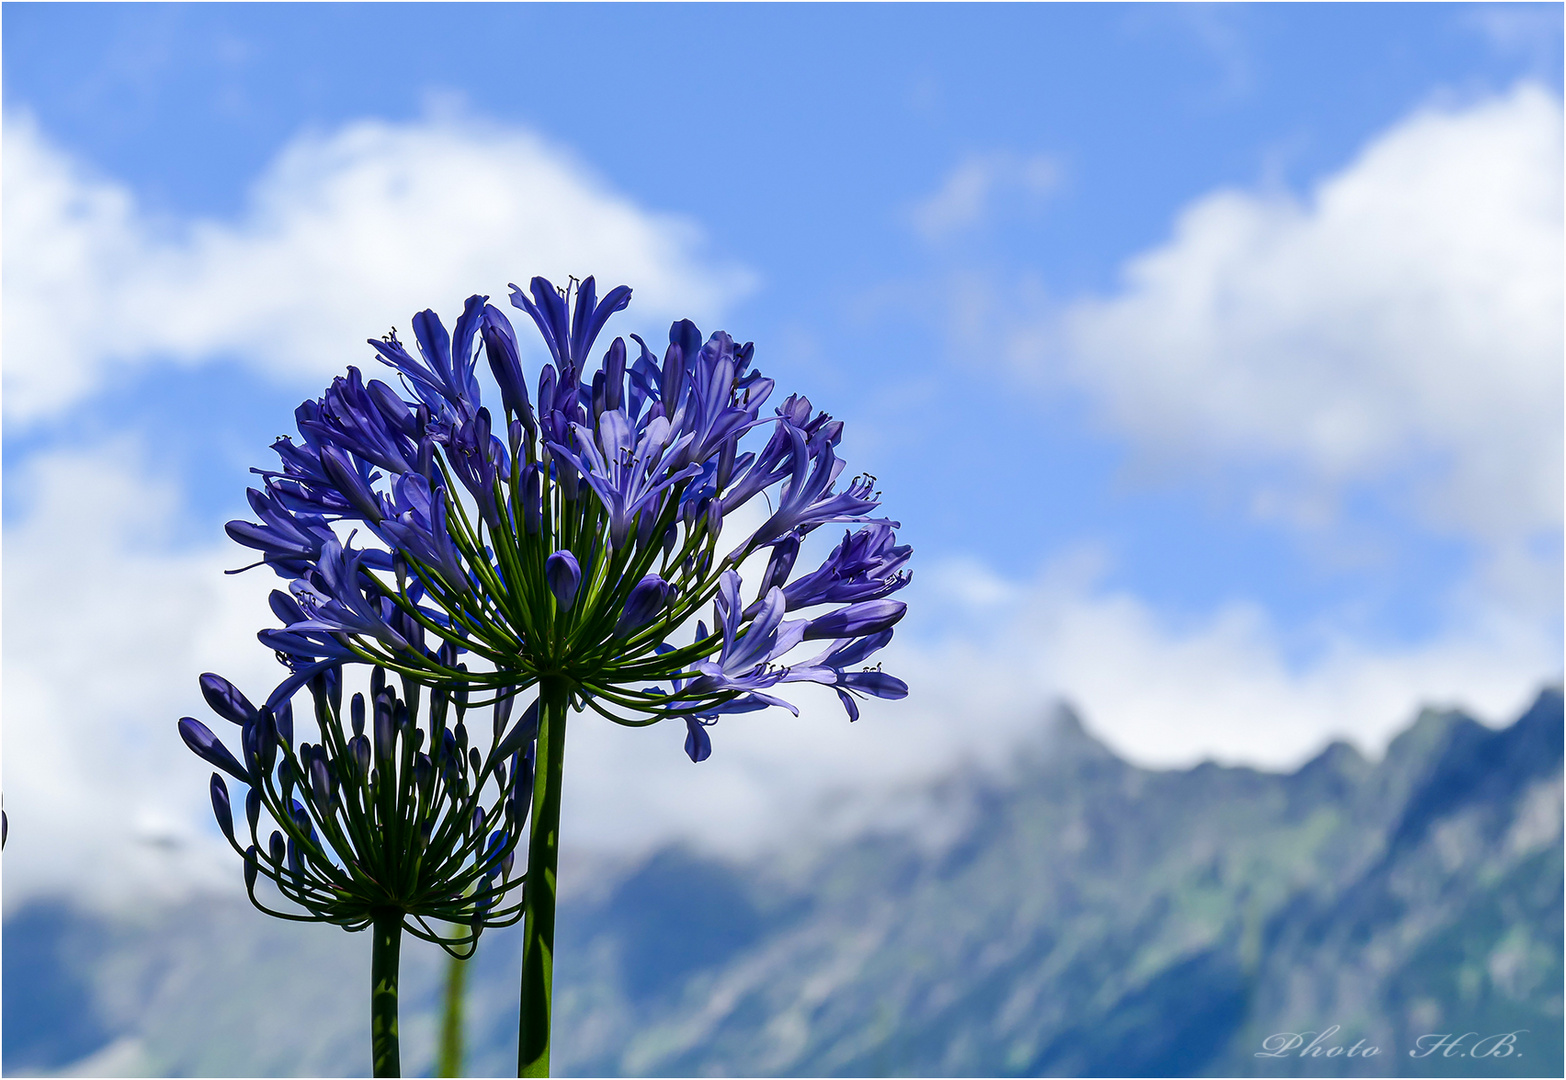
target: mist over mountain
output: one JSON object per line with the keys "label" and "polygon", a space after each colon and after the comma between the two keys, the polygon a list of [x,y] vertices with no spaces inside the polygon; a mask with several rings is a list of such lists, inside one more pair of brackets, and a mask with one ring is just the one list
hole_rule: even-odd
{"label": "mist over mountain", "polygon": [[[670,847],[632,865],[599,868],[562,907],[557,945],[555,1073],[570,1075],[1558,1075],[1562,1070],[1562,696],[1551,688],[1511,727],[1494,731],[1457,712],[1427,711],[1374,763],[1340,742],[1289,775],[1208,764],[1181,771],[1142,770],[1115,757],[1063,709],[1002,775],[960,769],[924,792],[921,825],[861,835],[774,859],[730,862]],[[4,1074],[361,1075],[367,1071],[369,940],[328,927],[282,924],[225,895],[124,916],[93,915],[62,900],[29,902],[4,921]],[[469,1074],[513,1074],[519,938],[513,931],[487,936],[469,974]],[[408,1073],[429,1072],[443,956],[411,940],[404,947],[402,1034]],[[1457,1054],[1410,1057],[1441,1035],[1473,1032]],[[1479,1039],[1514,1032],[1484,1057],[1471,1056]]]}

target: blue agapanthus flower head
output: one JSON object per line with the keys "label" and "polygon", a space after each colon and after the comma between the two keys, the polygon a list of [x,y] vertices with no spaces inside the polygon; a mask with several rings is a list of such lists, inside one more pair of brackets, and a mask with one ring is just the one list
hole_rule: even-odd
{"label": "blue agapanthus flower head", "polygon": [[[599,344],[611,317],[628,306],[632,291],[620,285],[600,297],[592,277],[562,289],[539,277],[509,298],[534,324],[548,357],[529,372],[515,325],[484,295],[469,297],[451,330],[429,309],[412,317],[413,351],[394,332],[370,342],[385,380],[352,369],[296,412],[299,435],[273,444],[280,462],[249,495],[256,520],[230,522],[227,532],[290,583],[272,603],[282,625],[261,634],[290,670],[266,702],[274,714],[309,680],[353,662],[373,663],[416,683],[505,700],[548,678],[564,682],[575,705],[629,726],[683,719],[693,761],[710,754],[709,726],[719,715],[790,704],[776,692],[786,683],[808,681],[832,687],[857,719],[856,697],[902,698],[907,686],[866,662],[888,642],[906,607],[892,596],[909,582],[910,547],[896,543],[897,523],[879,514],[880,495],[871,476],[844,480],[843,426],[797,394],[770,408],[774,384],[753,367],[754,347],[720,331],[705,337],[689,319],[673,323],[661,351],[636,334]],[[802,540],[824,525],[852,525],[819,567],[797,567]],[[826,642],[825,650],[806,660],[804,642]],[[491,374],[495,388],[485,396],[481,371]]]}

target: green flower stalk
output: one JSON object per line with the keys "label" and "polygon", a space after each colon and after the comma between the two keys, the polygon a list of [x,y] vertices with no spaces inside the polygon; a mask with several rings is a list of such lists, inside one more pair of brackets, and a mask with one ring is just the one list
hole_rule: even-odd
{"label": "green flower stalk", "polygon": [[457,1077],[463,1075],[464,1037],[464,1007],[468,960],[457,956],[448,958],[447,976],[443,999],[442,1018],[435,1076],[443,1077]]}

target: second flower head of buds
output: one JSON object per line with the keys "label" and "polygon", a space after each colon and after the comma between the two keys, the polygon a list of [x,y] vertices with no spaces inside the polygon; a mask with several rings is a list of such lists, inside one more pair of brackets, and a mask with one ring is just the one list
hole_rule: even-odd
{"label": "second flower head of buds", "polygon": [[[406,930],[459,956],[470,956],[483,929],[514,924],[521,916],[522,903],[509,897],[524,878],[514,863],[532,801],[537,707],[516,715],[511,695],[493,703],[485,730],[469,732],[474,715],[464,693],[437,688],[424,697],[418,685],[395,686],[378,667],[370,677],[369,697],[356,692],[344,706],[340,670],[324,669],[308,680],[317,742],[297,737],[291,703],[257,708],[225,678],[207,673],[199,682],[212,713],[240,729],[236,757],[202,720],[186,717],[177,726],[188,747],[216,769],[209,784],[213,811],[223,835],[244,860],[245,884],[253,904],[270,914],[362,929],[392,911]],[[255,892],[262,877],[297,908],[275,911]],[[238,822],[225,773],[245,786],[242,821]]]}

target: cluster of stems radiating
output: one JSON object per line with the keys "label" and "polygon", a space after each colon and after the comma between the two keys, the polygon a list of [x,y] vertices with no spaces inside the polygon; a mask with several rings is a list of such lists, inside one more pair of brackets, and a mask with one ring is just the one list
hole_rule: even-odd
{"label": "cluster of stems radiating", "polygon": [[[711,604],[721,572],[737,564],[744,552],[718,558],[719,533],[710,500],[681,502],[688,482],[674,484],[660,511],[644,510],[636,532],[618,547],[609,543],[605,507],[582,483],[574,493],[555,483],[540,484],[536,492],[523,491],[524,477],[536,475],[526,467],[511,470],[509,481],[496,476],[492,491],[494,524],[453,497],[448,504],[447,535],[472,577],[452,584],[434,567],[403,555],[390,576],[361,568],[361,573],[425,630],[490,663],[494,669],[458,671],[427,650],[394,650],[365,637],[348,640],[358,658],[436,685],[444,683],[480,689],[530,687],[545,673],[567,676],[575,691],[573,699],[623,724],[640,725],[710,709],[739,693],[641,693],[628,686],[669,677],[712,653],[720,642],[717,633],[700,636],[688,646],[657,652],[672,630]],[[635,588],[649,573],[668,583],[673,600],[660,608],[650,622],[621,634],[615,633]],[[545,567],[551,554],[570,551],[583,573],[572,607],[564,610],[550,589]],[[521,445],[528,465],[549,469],[549,455],[528,438]],[[432,599],[457,630],[438,624],[414,597],[420,593]],[[609,704],[660,710],[658,715],[632,719],[605,707]],[[456,491],[442,453],[433,458],[449,492]]]}
{"label": "cluster of stems radiating", "polygon": [[[325,671],[309,682],[320,742],[295,741],[291,709],[252,708],[229,684],[210,675],[202,683],[218,713],[241,723],[242,762],[234,760],[202,724],[186,717],[180,728],[193,750],[250,785],[244,801],[249,844],[236,837],[227,785],[218,772],[211,777],[214,812],[231,845],[243,856],[247,890],[255,906],[278,917],[335,923],[353,931],[370,926],[379,914],[398,912],[407,931],[459,954],[469,954],[483,928],[514,924],[521,916],[522,904],[505,898],[522,880],[511,872],[531,801],[533,709],[512,724],[509,697],[494,705],[491,729],[472,739],[466,723],[473,715],[462,692],[430,691],[427,714],[420,724],[420,687],[405,683],[402,696],[378,667],[372,675],[369,698],[355,692],[344,712],[339,678]],[[262,876],[305,914],[274,910],[255,893]],[[459,928],[455,934],[429,925],[433,919]]]}

